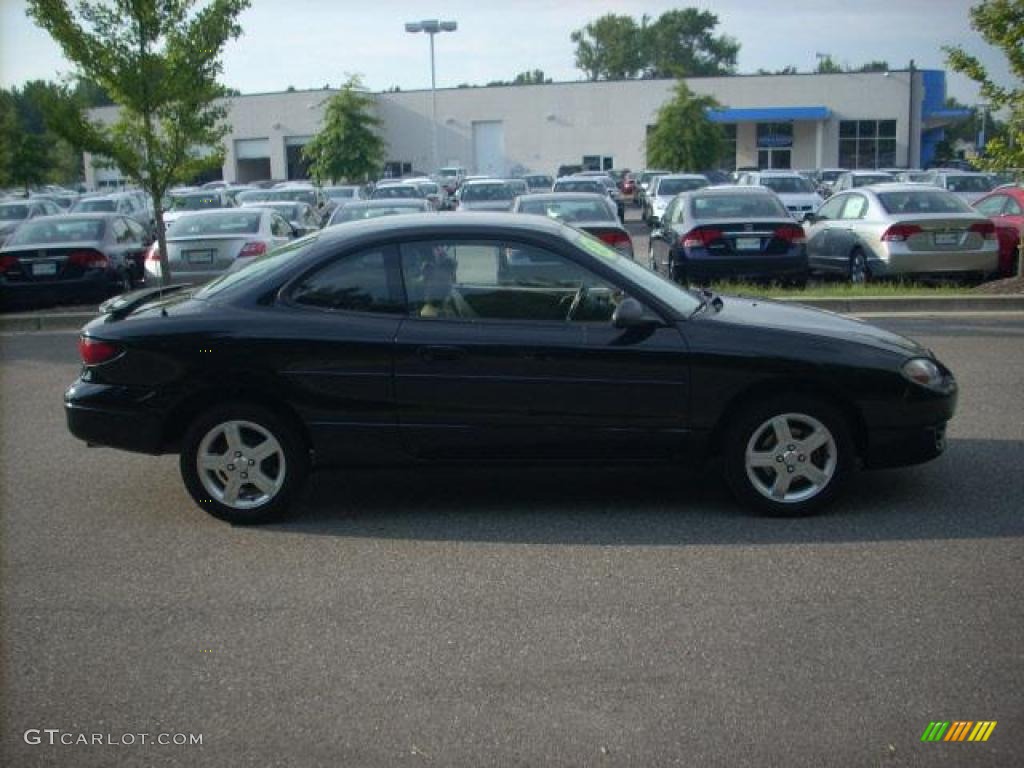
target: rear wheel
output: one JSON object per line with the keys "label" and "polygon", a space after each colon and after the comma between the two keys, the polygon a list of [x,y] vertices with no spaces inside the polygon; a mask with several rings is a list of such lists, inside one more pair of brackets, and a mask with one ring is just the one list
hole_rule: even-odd
{"label": "rear wheel", "polygon": [[215,407],[201,415],[190,427],[185,436],[180,457],[180,469],[187,489],[196,503],[211,515],[235,524],[251,524],[271,522],[285,516],[295,495],[301,487],[308,471],[308,454],[300,437],[289,421],[270,410],[254,404],[239,404]]}
{"label": "rear wheel", "polygon": [[787,395],[769,398],[745,408],[732,424],[726,436],[725,476],[734,494],[741,503],[765,514],[780,516],[798,516],[812,513],[833,498],[854,465],[855,452],[848,425],[842,414],[827,402],[808,396]]}
{"label": "rear wheel", "polygon": [[848,273],[851,284],[862,285],[866,283],[870,280],[870,273],[863,250],[857,249],[851,253],[849,262]]}

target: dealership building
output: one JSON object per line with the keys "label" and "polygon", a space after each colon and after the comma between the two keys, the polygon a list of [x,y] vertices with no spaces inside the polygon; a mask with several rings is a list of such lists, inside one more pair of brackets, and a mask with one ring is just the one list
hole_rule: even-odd
{"label": "dealership building", "polygon": [[[434,141],[439,165],[462,165],[472,174],[509,175],[528,171],[553,174],[560,164],[578,164],[599,169],[647,167],[646,138],[660,107],[672,98],[676,80],[656,79],[454,88],[376,93],[374,97],[387,152],[387,174],[434,171]],[[968,110],[946,108],[946,80],[944,70],[914,69],[833,74],[758,75],[688,78],[684,82],[696,94],[711,96],[722,106],[708,116],[723,127],[727,143],[718,168],[851,168],[922,167],[931,161],[948,125],[969,116]],[[301,149],[317,133],[333,89],[240,95],[227,99],[229,132],[224,139],[222,179],[242,183],[265,179],[300,179],[308,177]],[[90,187],[116,185],[121,181],[118,170],[96,167],[86,154],[86,182]],[[117,107],[94,109],[94,119],[113,121]]]}

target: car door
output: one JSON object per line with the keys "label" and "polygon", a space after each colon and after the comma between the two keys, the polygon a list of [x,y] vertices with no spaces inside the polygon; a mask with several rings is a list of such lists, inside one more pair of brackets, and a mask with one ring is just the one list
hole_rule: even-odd
{"label": "car door", "polygon": [[834,256],[834,229],[840,225],[838,221],[847,196],[842,194],[835,194],[816,211],[813,218],[805,226],[807,241],[806,247],[808,256],[809,265],[812,270],[832,272],[841,269]]}
{"label": "car door", "polygon": [[648,267],[653,270],[665,276],[669,276],[669,268],[670,252],[680,233],[677,230],[683,203],[677,198],[671,201],[658,228],[652,230],[649,242],[649,250]]}
{"label": "car door", "polygon": [[346,249],[343,245],[283,291],[278,308],[283,315],[278,325],[284,362],[280,365],[289,402],[295,403],[302,422],[308,426],[318,463],[371,463],[394,460],[405,455],[397,436],[393,396],[394,340],[405,311],[395,246],[368,246]]}
{"label": "car door", "polygon": [[865,258],[870,260],[874,254],[873,249],[863,236],[861,224],[869,209],[869,201],[864,195],[857,193],[849,193],[845,198],[838,222],[832,228],[829,243],[829,260],[841,270],[847,270],[851,253],[859,246],[864,252]]}
{"label": "car door", "polygon": [[401,244],[401,261],[409,311],[399,330],[395,354],[395,392],[399,426],[407,448],[420,458],[565,459],[601,456],[626,446],[636,458],[667,450],[664,436],[685,422],[685,367],[678,363],[683,341],[674,328],[647,335],[608,330],[618,287],[557,250],[511,240],[472,240],[450,237]]}

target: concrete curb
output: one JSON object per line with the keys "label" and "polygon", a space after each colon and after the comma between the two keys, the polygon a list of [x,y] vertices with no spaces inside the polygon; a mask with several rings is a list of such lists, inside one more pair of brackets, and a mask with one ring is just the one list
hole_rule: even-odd
{"label": "concrete curb", "polygon": [[[798,298],[784,298],[782,302],[799,304],[844,314],[905,314],[949,313],[1024,312],[1024,295],[1003,295],[989,296],[980,296],[918,297]],[[77,330],[96,317],[96,312],[67,312],[0,314],[0,332],[22,332],[68,330]]]}

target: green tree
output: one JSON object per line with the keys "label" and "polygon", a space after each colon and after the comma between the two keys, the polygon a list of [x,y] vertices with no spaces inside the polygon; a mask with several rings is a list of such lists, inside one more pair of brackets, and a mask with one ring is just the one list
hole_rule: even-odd
{"label": "green tree", "polygon": [[872,60],[857,67],[855,71],[860,72],[886,72],[890,70],[889,63],[884,60]]}
{"label": "green tree", "polygon": [[249,0],[211,0],[195,11],[196,0],[116,0],[112,3],[80,0],[73,11],[67,0],[29,0],[28,14],[58,43],[66,57],[78,67],[78,74],[101,87],[120,107],[119,119],[111,126],[89,121],[78,103],[53,99],[48,105],[49,125],[72,144],[110,160],[123,174],[146,190],[154,206],[163,280],[170,281],[161,199],[170,186],[223,162],[222,154],[197,152],[199,147],[217,147],[227,131],[224,87],[217,81],[222,71],[221,54],[225,43],[242,34],[236,18],[249,4]]}
{"label": "green tree", "polygon": [[645,71],[647,76],[656,78],[724,75],[734,73],[740,45],[736,40],[726,35],[715,36],[714,31],[720,21],[715,13],[694,8],[666,11],[651,24],[645,27],[643,46],[645,54]]}
{"label": "green tree", "polygon": [[543,70],[535,69],[534,70],[521,72],[517,74],[512,82],[513,85],[534,84],[543,84],[552,82],[551,77],[545,77]]}
{"label": "green tree", "polygon": [[616,80],[634,78],[643,67],[641,28],[631,16],[607,14],[572,32],[570,38],[576,45],[575,58],[577,67],[583,71],[589,80]]}
{"label": "green tree", "polygon": [[834,60],[831,55],[826,55],[819,58],[815,72],[819,74],[831,74],[842,73],[845,71],[844,67]]}
{"label": "green tree", "polygon": [[958,46],[944,46],[949,67],[979,84],[982,98],[990,104],[993,112],[1002,111],[1006,116],[1005,135],[993,137],[986,145],[984,156],[978,160],[985,169],[1004,170],[1024,167],[1024,0],[986,0],[970,9],[971,26],[991,45],[1001,49],[1006,56],[1011,74],[1015,81],[1015,87],[1001,86],[994,82],[979,60]]}
{"label": "green tree", "polygon": [[53,99],[62,99],[72,103],[74,98],[67,88],[58,84],[38,80],[28,82],[22,87],[0,92],[0,112],[0,178],[4,184],[15,184],[26,189],[44,182],[67,183],[81,178],[81,153],[53,132],[49,127],[45,112],[46,104]]}
{"label": "green tree", "polygon": [[657,118],[647,137],[647,160],[649,166],[678,171],[698,171],[714,167],[721,155],[724,139],[722,129],[708,119],[707,110],[720,107],[712,97],[695,95],[682,81],[676,85],[674,98],[662,106],[658,113]]}
{"label": "green tree", "polygon": [[310,173],[317,182],[346,180],[351,181],[363,181],[381,168],[385,155],[385,145],[378,132],[380,121],[374,113],[374,100],[365,90],[359,78],[353,75],[328,102],[321,131],[303,148],[303,156],[309,163]]}

